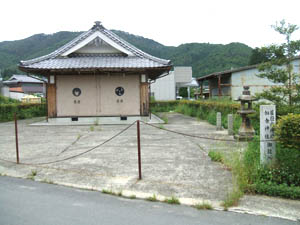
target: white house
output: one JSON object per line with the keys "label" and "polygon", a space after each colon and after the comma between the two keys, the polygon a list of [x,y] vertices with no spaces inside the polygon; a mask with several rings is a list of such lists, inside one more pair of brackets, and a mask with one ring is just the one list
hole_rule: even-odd
{"label": "white house", "polygon": [[198,84],[194,77],[193,79],[192,76],[192,67],[174,67],[174,70],[169,73],[169,75],[162,77],[158,79],[153,83],[151,83],[151,95],[154,96],[155,100],[176,100],[176,96],[177,98],[179,94],[179,88],[183,87],[187,87],[188,89],[188,94],[190,99],[190,87],[198,87]]}
{"label": "white house", "polygon": [[[266,78],[261,78],[257,76],[260,72],[258,70],[257,65],[251,65],[253,66],[248,66],[240,68],[219,72],[214,73],[197,78],[201,88],[203,91],[203,83],[208,81],[209,89],[209,97],[223,96],[227,96],[233,99],[237,99],[241,94],[243,90],[243,86],[249,86],[252,94],[259,93],[263,92],[263,91],[268,89],[272,86],[277,86],[279,85],[272,82]],[[292,62],[294,72],[300,74],[300,56],[295,58]]]}

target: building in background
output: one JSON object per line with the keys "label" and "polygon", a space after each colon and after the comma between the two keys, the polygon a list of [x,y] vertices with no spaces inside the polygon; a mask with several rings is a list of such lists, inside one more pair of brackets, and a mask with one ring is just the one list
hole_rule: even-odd
{"label": "building in background", "polygon": [[174,67],[174,70],[169,73],[169,75],[167,75],[158,79],[153,83],[151,85],[151,94],[155,99],[156,100],[175,100],[179,98],[180,98],[179,93],[179,89],[183,87],[186,87],[188,91],[188,99],[190,99],[190,88],[193,87],[198,87],[198,84],[196,79],[192,77],[192,67]]}
{"label": "building in background", "polygon": [[5,85],[9,87],[10,96],[9,97],[20,100],[25,96],[35,94],[43,96],[47,95],[46,94],[46,80],[44,80],[40,78],[26,75],[14,75],[8,80],[3,82]]}
{"label": "building in background", "polygon": [[0,75],[0,95],[7,97],[10,97],[9,88],[8,86],[3,83],[3,80],[1,74]]}
{"label": "building in background", "polygon": [[[219,97],[226,96],[234,100],[239,97],[243,90],[243,86],[249,86],[252,94],[260,93],[268,89],[272,86],[276,86],[280,85],[272,82],[266,78],[261,78],[257,76],[260,72],[259,72],[256,64],[252,66],[248,66],[240,68],[219,72],[214,73],[197,78],[198,82],[200,86],[200,96],[201,95],[204,94],[204,90],[203,85],[208,82],[209,90],[209,97]],[[300,57],[297,57],[292,61],[294,72],[300,74]],[[202,89],[202,94],[201,93]]]}

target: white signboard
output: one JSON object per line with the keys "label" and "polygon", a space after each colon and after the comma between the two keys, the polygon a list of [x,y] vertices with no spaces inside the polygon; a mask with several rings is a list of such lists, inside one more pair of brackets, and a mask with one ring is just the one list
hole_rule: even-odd
{"label": "white signboard", "polygon": [[276,144],[274,140],[274,130],[273,126],[275,125],[276,121],[276,110],[275,105],[260,105],[260,160],[261,164],[267,164],[271,162],[275,159],[276,151]]}

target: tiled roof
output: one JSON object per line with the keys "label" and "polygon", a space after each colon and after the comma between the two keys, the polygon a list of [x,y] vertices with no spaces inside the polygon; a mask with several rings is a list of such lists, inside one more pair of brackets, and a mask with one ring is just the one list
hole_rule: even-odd
{"label": "tiled roof", "polygon": [[9,80],[2,82],[6,84],[17,83],[21,82],[22,83],[43,83],[43,81],[39,79],[37,79],[33,77],[25,75],[13,75]]}
{"label": "tiled roof", "polygon": [[142,58],[136,57],[127,57],[117,56],[111,57],[103,56],[105,57],[98,56],[96,57],[85,57],[63,58],[58,58],[50,59],[38,62],[31,65],[30,68],[37,69],[85,69],[92,68],[90,69],[97,68],[157,68],[165,66],[162,64],[149,59]]}
{"label": "tiled roof", "polygon": [[[150,55],[138,49],[124,40],[122,39],[112,32],[104,28],[99,22],[95,22],[97,23],[89,30],[83,33],[71,41],[50,54],[26,61],[21,61],[19,67],[25,69],[63,69],[98,68],[148,68],[171,67],[171,61],[158,58]],[[62,57],[63,54],[89,37],[97,31],[100,32],[115,43],[128,51],[132,53],[133,56],[122,55],[118,56],[108,56],[105,54],[101,56],[98,54],[91,56],[83,56],[78,57],[71,54],[67,56]]]}

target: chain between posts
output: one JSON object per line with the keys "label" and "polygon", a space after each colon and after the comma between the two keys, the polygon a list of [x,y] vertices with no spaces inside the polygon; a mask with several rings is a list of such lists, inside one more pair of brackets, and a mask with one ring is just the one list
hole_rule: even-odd
{"label": "chain between posts", "polygon": [[[116,134],[110,138],[100,144],[85,151],[76,155],[71,156],[63,159],[47,162],[37,163],[20,163],[19,156],[18,139],[17,120],[17,116],[15,112],[14,116],[15,122],[16,145],[16,162],[0,158],[0,160],[6,162],[32,166],[51,164],[66,161],[80,156],[92,151],[97,148],[112,140],[118,136],[120,135],[131,127],[136,123],[137,123],[137,127],[138,155],[138,160],[139,166],[138,164],[139,172],[139,179],[142,179],[141,168],[140,139],[140,122],[144,124],[155,128],[160,129],[177,134],[189,137],[219,141],[239,142],[233,139],[220,139],[214,138],[195,135],[182,133],[182,132],[175,131],[164,128],[163,129],[154,125],[141,121],[138,120],[134,122],[127,127]],[[260,140],[256,141],[254,140],[250,140],[253,142],[263,142],[266,140]]]}
{"label": "chain between posts", "polygon": [[[203,139],[218,141],[239,142],[241,142],[240,141],[233,139],[227,139],[217,138],[201,136],[191,134],[187,134],[182,132],[172,130],[165,128],[158,127],[152,124],[147,123],[143,121],[140,121],[146,125],[153,127],[157,129],[164,130],[168,132],[169,132],[184,136],[196,138]],[[245,141],[257,142],[256,143],[264,142],[268,142],[270,140],[258,140],[258,141],[251,139]],[[300,138],[295,138],[296,140],[299,139],[300,141]],[[283,140],[285,139],[281,139],[279,141]],[[277,141],[275,140],[275,142],[279,142]]]}
{"label": "chain between posts", "polygon": [[[76,155],[71,156],[63,159],[47,162],[37,163],[21,163],[17,162],[17,164],[28,165],[32,166],[39,165],[43,165],[56,163],[66,161],[80,156],[92,151],[101,146],[112,140],[123,133],[124,132],[134,125],[137,121],[135,121],[124,129],[119,132],[110,138],[100,144],[93,147],[83,152]],[[0,158],[1,161],[3,161],[11,163],[15,163],[15,162]]]}

